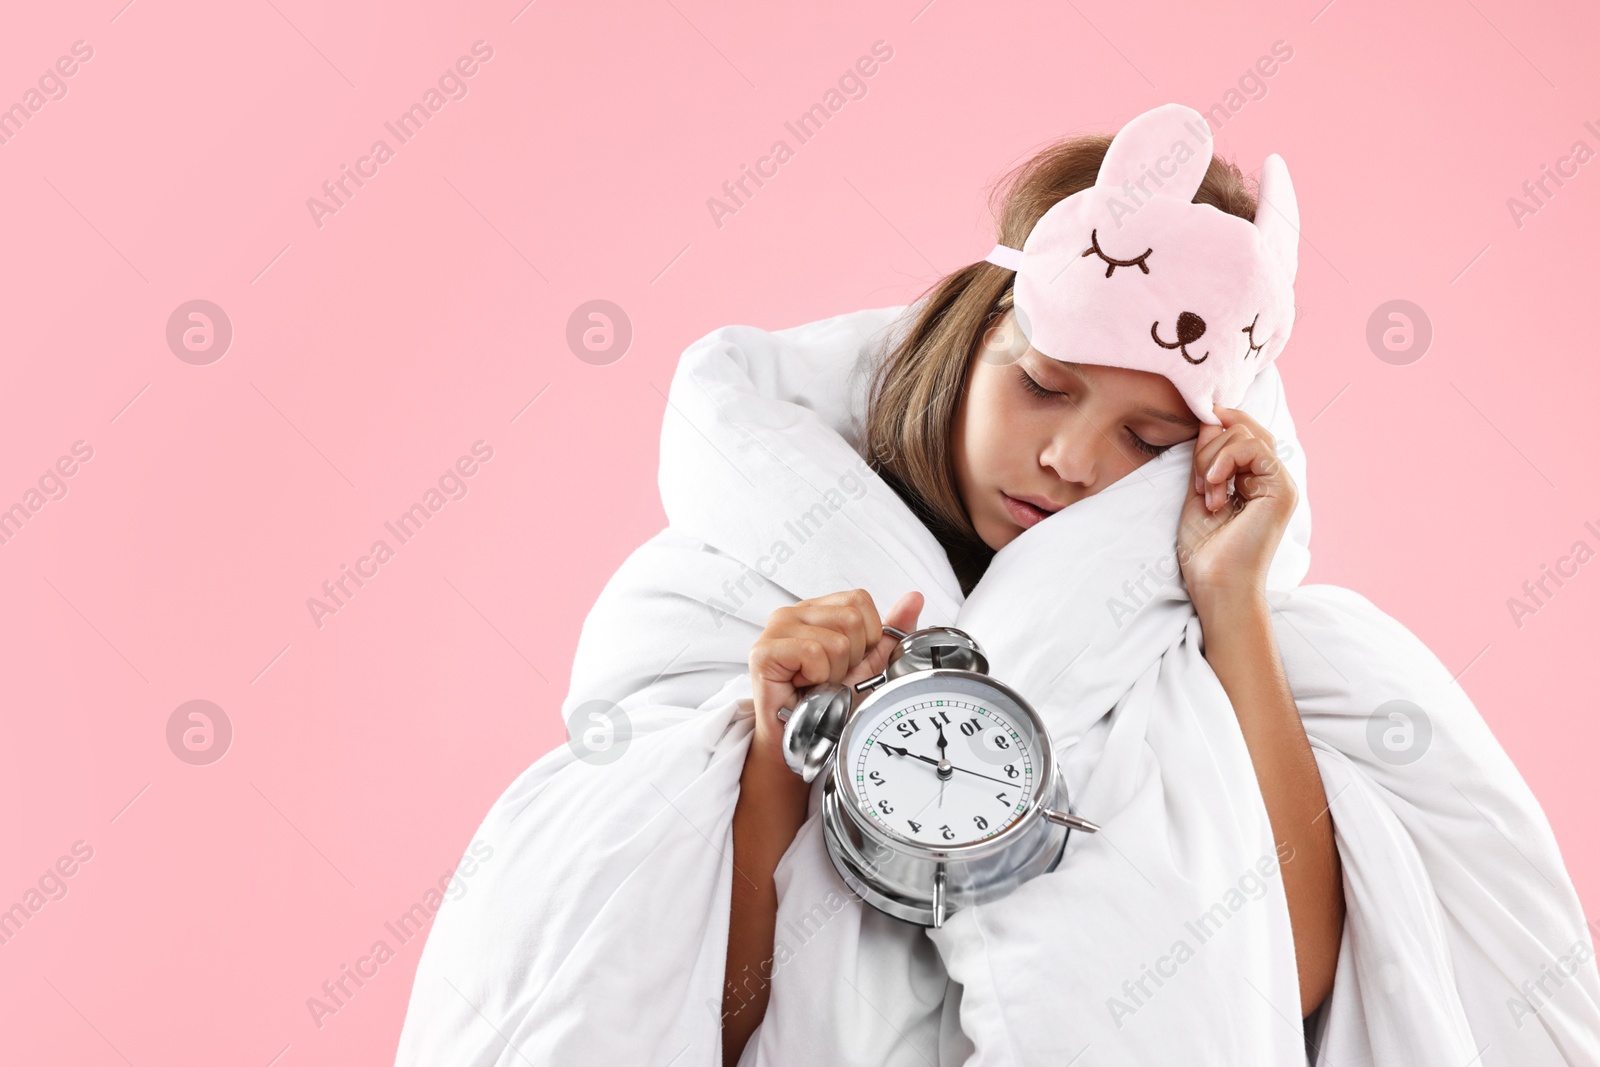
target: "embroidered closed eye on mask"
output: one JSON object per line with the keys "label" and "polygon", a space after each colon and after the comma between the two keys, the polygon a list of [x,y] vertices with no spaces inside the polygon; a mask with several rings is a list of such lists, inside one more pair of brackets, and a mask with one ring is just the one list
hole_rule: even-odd
{"label": "embroidered closed eye on mask", "polygon": [[1257,210],[1253,222],[1193,200],[1212,158],[1212,135],[1204,117],[1192,108],[1172,102],[1139,115],[1114,135],[1093,185],[1050,206],[1018,249],[998,243],[985,261],[1015,271],[1014,300],[1018,325],[1033,349],[1058,360],[1155,372],[1171,380],[1199,420],[1217,425],[1213,404],[1236,408],[1254,376],[1276,359],[1288,340],[1293,323],[1299,220],[1296,200],[1285,162],[1274,152],[1262,162]]}

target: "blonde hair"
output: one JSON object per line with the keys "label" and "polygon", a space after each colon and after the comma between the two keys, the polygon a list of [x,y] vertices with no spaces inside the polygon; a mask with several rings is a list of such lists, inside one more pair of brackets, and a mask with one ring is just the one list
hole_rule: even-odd
{"label": "blonde hair", "polygon": [[[875,369],[869,391],[865,430],[866,461],[899,495],[940,541],[966,595],[977,584],[994,553],[979,537],[960,499],[952,443],[955,415],[968,379],[972,359],[987,328],[1011,307],[1014,272],[981,260],[945,276],[918,298],[923,304]],[[996,241],[1019,249],[1041,216],[1056,202],[1093,185],[1112,138],[1108,135],[1085,135],[1055,142],[1006,174],[991,193],[990,208],[998,223]],[[1235,165],[1214,155],[1192,202],[1208,204],[1247,220],[1254,220],[1258,196]]]}

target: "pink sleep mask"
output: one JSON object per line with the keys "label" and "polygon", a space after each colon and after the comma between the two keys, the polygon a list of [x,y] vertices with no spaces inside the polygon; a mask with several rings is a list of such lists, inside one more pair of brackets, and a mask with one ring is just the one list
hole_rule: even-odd
{"label": "pink sleep mask", "polygon": [[1288,340],[1294,319],[1293,284],[1296,272],[1299,219],[1295,194],[1283,159],[1274,152],[1262,162],[1257,211],[1253,222],[1192,200],[1212,159],[1212,136],[1205,119],[1196,110],[1176,103],[1159,106],[1134,118],[1113,137],[1093,185],[1050,206],[1018,249],[997,244],[985,261],[1016,271],[1014,299],[1019,327],[1033,348],[1058,360],[1155,372],[1171,380],[1199,420],[1217,425],[1213,404],[1236,408],[1255,375],[1274,361]]}

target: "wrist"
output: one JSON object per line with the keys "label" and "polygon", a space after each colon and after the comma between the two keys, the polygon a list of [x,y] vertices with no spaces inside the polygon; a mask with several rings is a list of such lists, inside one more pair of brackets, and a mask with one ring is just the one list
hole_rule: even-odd
{"label": "wrist", "polygon": [[740,776],[740,792],[734,819],[756,829],[757,836],[765,843],[756,846],[760,856],[751,860],[758,872],[769,875],[808,817],[812,786],[791,770],[784,761],[781,752],[757,747],[753,738]]}
{"label": "wrist", "polygon": [[762,781],[771,783],[774,788],[789,792],[807,792],[810,786],[789,767],[784,757],[781,730],[771,734],[758,730],[753,734],[745,762],[746,773],[758,776]]}
{"label": "wrist", "polygon": [[1270,608],[1263,591],[1254,585],[1235,583],[1221,586],[1196,586],[1189,589],[1191,600],[1203,621],[1213,618],[1219,620],[1270,616]]}

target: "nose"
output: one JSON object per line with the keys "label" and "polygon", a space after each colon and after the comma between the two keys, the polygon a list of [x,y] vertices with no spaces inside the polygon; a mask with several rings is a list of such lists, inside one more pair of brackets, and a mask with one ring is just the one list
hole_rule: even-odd
{"label": "nose", "polygon": [[1101,450],[1112,446],[1105,436],[1082,411],[1076,409],[1063,416],[1040,456],[1040,464],[1051,469],[1064,481],[1077,484],[1092,492],[1096,485]]}
{"label": "nose", "polygon": [[1192,312],[1185,311],[1180,313],[1177,322],[1178,341],[1180,345],[1189,344],[1197,340],[1205,333],[1206,325],[1202,317]]}

